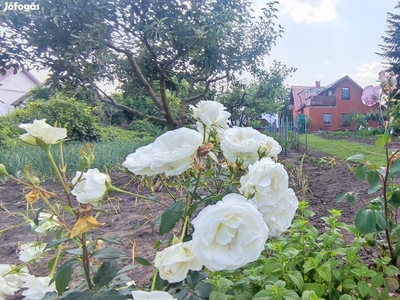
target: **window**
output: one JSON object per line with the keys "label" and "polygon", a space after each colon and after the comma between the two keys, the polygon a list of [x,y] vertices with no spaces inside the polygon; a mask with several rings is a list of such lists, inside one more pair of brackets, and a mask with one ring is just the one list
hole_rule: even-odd
{"label": "window", "polygon": [[346,87],[342,88],[342,100],[350,100],[350,89],[349,87]]}
{"label": "window", "polygon": [[332,126],[332,114],[330,113],[324,113],[323,116],[323,126]]}
{"label": "window", "polygon": [[343,113],[342,116],[342,126],[350,126],[351,116],[351,114],[347,113]]}

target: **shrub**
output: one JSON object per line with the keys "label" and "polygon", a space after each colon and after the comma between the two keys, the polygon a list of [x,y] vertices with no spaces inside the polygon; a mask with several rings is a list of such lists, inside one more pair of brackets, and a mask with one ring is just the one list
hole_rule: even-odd
{"label": "shrub", "polygon": [[70,98],[60,93],[55,95],[49,101],[38,100],[29,102],[26,108],[17,110],[14,113],[19,123],[29,123],[36,119],[46,119],[47,124],[55,124],[56,122],[61,126],[66,126],[69,139],[79,141],[95,141],[100,139],[101,129],[98,123],[97,118],[93,116],[91,107],[73,98]]}
{"label": "shrub", "polygon": [[9,147],[15,144],[16,144],[16,139],[20,133],[20,132],[17,126],[18,122],[14,115],[8,115],[4,116],[0,116],[0,148],[3,147]]}

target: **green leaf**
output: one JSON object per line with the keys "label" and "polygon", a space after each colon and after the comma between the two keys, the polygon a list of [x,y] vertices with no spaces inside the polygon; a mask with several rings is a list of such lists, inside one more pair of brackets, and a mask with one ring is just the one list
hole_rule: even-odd
{"label": "green leaf", "polygon": [[116,244],[120,244],[118,245],[124,246],[124,243],[118,238],[103,237],[99,237],[98,240],[100,240],[111,243]]}
{"label": "green leaf", "polygon": [[203,281],[202,281],[197,285],[196,286],[194,290],[194,293],[198,296],[202,298],[206,298],[209,297],[210,294],[212,289],[212,285]]}
{"label": "green leaf", "polygon": [[378,172],[374,170],[370,170],[367,174],[367,180],[371,187],[378,185],[379,181],[380,181],[380,177]]}
{"label": "green leaf", "polygon": [[368,168],[364,165],[358,165],[358,167],[356,169],[356,178],[359,180],[364,180],[367,174],[368,170]]}
{"label": "green leaf", "polygon": [[392,265],[386,265],[388,266],[384,266],[383,271],[383,273],[389,276],[395,276],[399,274],[400,274],[400,271],[396,266]]}
{"label": "green leaf", "polygon": [[353,161],[357,162],[364,161],[365,159],[363,154],[357,154],[352,156],[346,159],[349,161]]}
{"label": "green leaf", "polygon": [[391,195],[391,197],[388,203],[393,206],[393,207],[398,208],[400,207],[400,189],[397,188]]}
{"label": "green leaf", "polygon": [[153,264],[150,262],[146,259],[141,257],[135,256],[134,261],[142,265],[146,266],[150,266]]}
{"label": "green leaf", "polygon": [[324,285],[316,283],[305,283],[304,286],[304,290],[314,291],[318,297],[322,297],[325,291],[325,289]]}
{"label": "green leaf", "polygon": [[100,291],[88,290],[80,292],[73,292],[64,297],[61,298],[61,300],[126,300],[126,296],[125,295],[121,295],[117,290],[112,289],[110,290],[104,290]]}
{"label": "green leaf", "polygon": [[95,285],[97,290],[111,282],[113,278],[117,275],[119,271],[119,267],[118,262],[116,259],[112,259],[103,263],[93,277],[93,281]]}
{"label": "green leaf", "polygon": [[389,178],[397,177],[400,173],[400,158],[399,158],[397,159],[396,159],[392,165],[391,165],[388,177]]}
{"label": "green leaf", "polygon": [[376,230],[379,231],[383,231],[385,229],[386,225],[386,221],[381,211],[374,210],[376,223]]}
{"label": "green leaf", "polygon": [[359,281],[357,284],[358,291],[362,297],[365,297],[368,293],[369,290],[369,286],[367,282],[365,281]]}
{"label": "green leaf", "polygon": [[351,296],[347,294],[343,295],[338,299],[341,300],[353,300]]}
{"label": "green leaf", "polygon": [[366,234],[374,232],[376,224],[375,215],[374,211],[370,209],[363,209],[359,211],[358,211],[355,217],[355,225],[358,231],[362,234]]}
{"label": "green leaf", "polygon": [[53,241],[47,243],[43,251],[44,251],[52,247],[60,244],[66,241],[71,240],[70,238],[63,238],[61,239],[60,239]]}
{"label": "green leaf", "polygon": [[336,198],[336,202],[340,202],[344,200],[346,197],[348,193],[349,192],[343,192],[339,194]]}
{"label": "green leaf", "polygon": [[375,146],[378,148],[383,148],[390,140],[390,136],[386,135],[387,134],[383,134],[381,135],[377,138],[377,139],[375,143]]}
{"label": "green leaf", "polygon": [[372,186],[370,187],[367,192],[369,193],[367,194],[372,194],[376,192],[381,189],[382,185],[378,184],[374,186]]}
{"label": "green leaf", "polygon": [[379,274],[375,275],[375,276],[371,278],[371,285],[373,288],[377,288],[383,285],[384,281],[384,277],[380,274]]}
{"label": "green leaf", "polygon": [[225,294],[218,291],[212,291],[209,296],[209,300],[227,300],[227,298]]}
{"label": "green leaf", "polygon": [[342,287],[345,289],[349,289],[349,290],[353,289],[358,286],[357,285],[352,279],[345,279],[342,283]]}
{"label": "green leaf", "polygon": [[300,291],[303,290],[304,282],[302,274],[298,271],[294,270],[288,272],[288,275],[291,280]]}
{"label": "green leaf", "polygon": [[327,282],[331,282],[332,275],[331,271],[331,267],[329,263],[324,263],[316,269],[316,270],[318,274],[323,280]]}
{"label": "green leaf", "polygon": [[60,266],[50,282],[51,283],[55,281],[56,288],[58,295],[62,295],[65,291],[69,284],[71,280],[74,269],[80,264],[74,259],[68,261],[61,266]]}
{"label": "green leaf", "polygon": [[376,288],[374,288],[370,287],[368,292],[371,297],[375,300],[380,300],[379,292],[378,292]]}
{"label": "green leaf", "polygon": [[181,200],[173,204],[165,210],[161,217],[161,222],[159,231],[160,235],[165,235],[163,234],[167,233],[173,229],[175,225],[180,219],[182,216],[184,209],[185,205],[185,201]]}
{"label": "green leaf", "polygon": [[104,259],[115,259],[123,257],[128,257],[128,255],[123,251],[119,249],[113,248],[102,248],[96,251],[91,254],[91,258]]}

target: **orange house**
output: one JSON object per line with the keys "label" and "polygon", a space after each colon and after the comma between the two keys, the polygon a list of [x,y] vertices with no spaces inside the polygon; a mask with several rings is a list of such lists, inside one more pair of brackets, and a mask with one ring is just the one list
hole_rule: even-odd
{"label": "orange house", "polygon": [[[367,106],[362,103],[361,98],[363,89],[347,75],[342,78],[325,87],[321,86],[318,80],[315,86],[292,86],[290,96],[290,101],[294,122],[298,122],[299,118],[305,120],[305,116],[311,120],[311,131],[315,131],[322,130],[327,131],[346,130],[354,130],[354,124],[350,120],[352,114],[363,114],[374,111],[378,108],[377,104],[373,106]],[[374,122],[368,125],[373,126],[379,125]]]}

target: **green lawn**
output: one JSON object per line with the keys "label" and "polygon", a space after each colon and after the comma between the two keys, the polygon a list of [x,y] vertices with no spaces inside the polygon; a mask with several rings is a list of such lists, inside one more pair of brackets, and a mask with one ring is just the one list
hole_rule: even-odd
{"label": "green lawn", "polygon": [[[373,145],[369,145],[361,143],[351,142],[347,140],[343,139],[333,140],[325,139],[315,134],[308,134],[307,139],[308,149],[316,149],[322,151],[328,155],[332,155],[344,160],[353,155],[358,154],[363,154],[366,160],[370,161],[382,166],[386,164],[385,152],[384,149],[379,149]],[[300,142],[304,144],[305,142],[305,136],[303,133],[300,137]]]}

